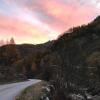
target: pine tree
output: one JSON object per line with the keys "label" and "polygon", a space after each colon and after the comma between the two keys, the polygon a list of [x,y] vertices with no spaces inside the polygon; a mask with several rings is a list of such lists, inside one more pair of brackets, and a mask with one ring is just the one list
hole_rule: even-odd
{"label": "pine tree", "polygon": [[15,44],[15,43],[13,36],[10,40],[10,44]]}
{"label": "pine tree", "polygon": [[18,49],[17,50],[16,45],[8,45],[5,49],[5,53],[6,51],[5,55],[6,54],[4,58],[6,58],[5,62],[6,62],[7,65],[11,65],[20,59],[20,53]]}
{"label": "pine tree", "polygon": [[5,44],[3,40],[0,40],[0,46],[4,45]]}

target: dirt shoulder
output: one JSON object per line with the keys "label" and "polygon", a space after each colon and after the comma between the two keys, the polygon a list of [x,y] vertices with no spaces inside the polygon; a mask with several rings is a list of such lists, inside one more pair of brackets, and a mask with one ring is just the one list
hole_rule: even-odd
{"label": "dirt shoulder", "polygon": [[16,100],[41,100],[39,99],[43,96],[41,95],[44,95],[43,87],[47,86],[48,83],[44,81],[42,81],[34,85],[28,87],[24,90],[22,91],[20,95],[16,97]]}

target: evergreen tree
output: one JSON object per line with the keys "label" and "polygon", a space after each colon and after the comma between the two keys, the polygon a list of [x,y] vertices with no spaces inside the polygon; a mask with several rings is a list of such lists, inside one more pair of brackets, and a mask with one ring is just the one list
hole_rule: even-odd
{"label": "evergreen tree", "polygon": [[10,40],[10,44],[15,44],[15,43],[13,36]]}
{"label": "evergreen tree", "polygon": [[0,46],[4,45],[5,44],[3,40],[0,40]]}
{"label": "evergreen tree", "polygon": [[5,58],[4,62],[6,62],[6,65],[11,65],[20,59],[20,53],[16,47],[16,45],[9,45],[4,49],[5,53],[4,54],[2,53],[3,58]]}

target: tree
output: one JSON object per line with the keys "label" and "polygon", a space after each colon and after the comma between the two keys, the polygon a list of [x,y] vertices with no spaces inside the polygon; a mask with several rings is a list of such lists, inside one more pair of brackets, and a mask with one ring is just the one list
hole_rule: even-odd
{"label": "tree", "polygon": [[0,51],[0,58],[2,59],[0,59],[4,65],[10,65],[10,66],[20,59],[21,58],[19,50],[16,48],[16,45],[8,45],[6,46],[1,48]]}
{"label": "tree", "polygon": [[5,44],[3,40],[0,40],[0,46],[4,45]]}
{"label": "tree", "polygon": [[10,40],[10,44],[15,44],[15,43],[13,36]]}
{"label": "tree", "polygon": [[95,52],[93,53],[87,58],[87,62],[90,67],[91,68],[89,68],[91,73],[89,73],[93,75],[92,76],[96,82],[96,80],[99,81],[100,81],[100,52]]}

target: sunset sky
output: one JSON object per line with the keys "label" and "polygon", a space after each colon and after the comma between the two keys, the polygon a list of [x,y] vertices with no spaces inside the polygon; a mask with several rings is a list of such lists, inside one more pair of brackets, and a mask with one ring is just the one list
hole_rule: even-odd
{"label": "sunset sky", "polygon": [[75,26],[83,24],[85,24],[91,21],[100,14],[100,0],[0,0],[0,41],[1,39],[5,40],[9,39],[13,36],[17,44],[18,43],[32,43],[34,44],[43,43],[49,40],[56,39],[58,35],[59,35],[65,31],[69,28]]}

